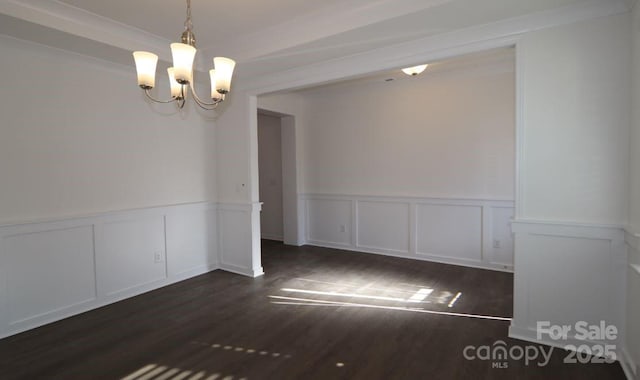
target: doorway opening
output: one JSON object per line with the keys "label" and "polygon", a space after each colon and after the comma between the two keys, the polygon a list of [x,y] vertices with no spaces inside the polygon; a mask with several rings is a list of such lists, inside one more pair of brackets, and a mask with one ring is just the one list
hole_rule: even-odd
{"label": "doorway opening", "polygon": [[259,179],[259,196],[262,203],[262,209],[260,218],[261,232],[261,239],[280,241],[289,245],[301,245],[298,235],[298,207],[295,120],[294,116],[262,109],[258,109],[258,157]]}

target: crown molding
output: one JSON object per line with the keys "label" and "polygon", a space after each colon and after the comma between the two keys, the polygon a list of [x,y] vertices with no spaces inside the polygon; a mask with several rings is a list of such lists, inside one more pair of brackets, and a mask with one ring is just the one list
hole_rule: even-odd
{"label": "crown molding", "polygon": [[242,89],[256,95],[278,91],[303,88],[309,86],[358,76],[363,74],[382,71],[410,65],[420,62],[427,62],[446,59],[457,55],[478,52],[484,50],[515,45],[521,35],[534,31],[617,14],[629,12],[626,0],[590,0],[557,9],[539,12],[478,26],[436,35],[340,58],[315,63],[256,77],[244,78],[236,83],[236,89]]}
{"label": "crown molding", "polygon": [[43,0],[1,0],[0,5],[0,13],[35,24],[83,38],[129,51],[138,50],[148,50],[156,52],[161,60],[170,61],[171,57],[167,47],[170,41],[147,32],[57,1]]}
{"label": "crown molding", "polygon": [[[236,82],[238,87],[260,92],[302,87],[324,81],[346,78],[371,72],[386,70],[425,61],[448,58],[460,50],[454,47],[468,44],[495,45],[485,42],[507,38],[513,40],[515,36],[531,31],[617,13],[628,12],[630,4],[637,0],[588,0],[566,7],[527,15],[480,26],[414,39],[408,42],[389,44],[384,47],[329,60],[316,61],[312,64],[301,64],[292,68],[246,76]],[[157,53],[161,61],[170,62],[169,40],[55,0],[0,0],[0,13],[25,22],[23,35],[7,34],[44,43],[39,36],[46,28],[60,35],[58,39],[62,41],[64,32],[72,37],[69,42],[57,46],[75,52],[79,39],[98,43],[94,49],[86,48],[78,52],[109,60],[111,48],[117,48],[127,54],[134,50],[147,50]],[[398,2],[393,0],[379,0],[349,10],[344,3],[270,28],[259,36],[240,36],[235,50],[255,49],[250,55],[273,54],[286,48],[349,29],[361,27],[395,15],[400,15],[446,3],[452,0],[411,0],[398,9]],[[200,48],[197,58],[198,66],[208,68],[212,49]],[[231,54],[239,63],[242,69],[242,57]],[[28,32],[29,25],[42,27]],[[335,13],[341,7],[349,12]],[[253,63],[263,58],[255,58],[246,63]],[[332,27],[320,27],[326,23],[330,23]],[[122,63],[125,58],[119,57],[118,62]],[[286,60],[286,56],[274,60]],[[274,34],[283,37],[274,39]]]}
{"label": "crown molding", "polygon": [[[253,59],[341,33],[363,27],[393,18],[399,17],[452,2],[454,0],[405,0],[401,2],[394,0],[376,0],[365,2],[356,7],[346,2],[342,2],[293,19],[258,32],[249,34],[236,36],[227,47],[219,40],[216,48],[223,48],[225,53],[235,57],[240,61]],[[214,45],[203,48],[207,53],[211,52]]]}

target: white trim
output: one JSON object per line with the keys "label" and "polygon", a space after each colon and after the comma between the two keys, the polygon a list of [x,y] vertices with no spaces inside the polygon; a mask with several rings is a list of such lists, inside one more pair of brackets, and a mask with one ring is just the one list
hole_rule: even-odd
{"label": "white trim", "polygon": [[512,231],[515,233],[524,233],[537,235],[554,236],[613,240],[621,243],[624,239],[622,226],[558,221],[546,221],[522,219],[517,219],[512,222]]}
{"label": "white trim", "polygon": [[[7,239],[18,238],[27,242],[31,239],[37,239],[45,233],[84,229],[82,236],[91,236],[90,250],[84,253],[94,258],[90,270],[92,279],[93,297],[86,299],[79,299],[75,302],[45,305],[36,313],[14,320],[6,312],[11,306],[6,291],[8,285],[5,271],[13,269],[3,265],[0,269],[0,303],[2,307],[0,314],[0,338],[5,337],[84,312],[97,308],[215,270],[219,267],[216,244],[211,243],[205,244],[198,252],[198,262],[193,262],[194,266],[175,266],[173,272],[169,272],[169,260],[180,260],[183,253],[176,251],[168,252],[167,240],[169,235],[173,239],[188,239],[190,237],[176,234],[181,232],[167,231],[167,221],[175,217],[181,218],[195,216],[194,223],[205,223],[202,228],[210,232],[209,222],[215,224],[215,202],[196,202],[191,203],[106,212],[90,215],[24,222],[17,224],[7,224],[0,226],[0,262],[7,263],[11,255],[21,255],[20,251],[8,251]],[[104,276],[109,274],[105,270],[103,260],[105,253],[104,244],[110,243],[104,240],[103,232],[104,226],[125,222],[150,221],[162,221],[162,242],[161,246],[162,260],[154,264],[163,264],[162,275],[154,279],[142,278],[140,282],[132,285],[110,290],[105,287]],[[200,212],[206,214],[205,219],[200,221]],[[210,242],[216,241],[217,236],[211,236]],[[146,237],[139,237],[146,245]],[[69,263],[69,267],[73,268],[73,263]],[[42,252],[47,255],[53,252]]]}
{"label": "white trim", "polygon": [[443,196],[424,197],[414,196],[396,196],[376,195],[354,194],[337,194],[315,193],[300,193],[299,198],[303,200],[315,199],[332,200],[350,200],[399,203],[417,203],[434,204],[464,206],[477,206],[479,202],[490,203],[496,206],[509,207],[513,207],[514,201],[510,200],[495,198],[454,198]]}
{"label": "white trim", "polygon": [[167,39],[136,28],[58,1],[6,0],[0,2],[0,13],[22,20],[90,40],[95,41],[129,51],[145,49],[158,52],[161,59],[170,62],[172,57],[166,48],[171,42]]}
{"label": "white trim", "polygon": [[[621,360],[624,341],[625,325],[624,307],[626,290],[627,256],[622,226],[590,223],[519,219],[512,222],[512,230],[516,236],[517,251],[514,293],[514,318],[509,329],[510,337],[562,348],[568,344],[577,346],[586,343],[573,337],[562,341],[554,341],[546,337],[537,340],[536,321],[547,315],[554,316],[554,308],[558,307],[558,300],[543,301],[547,278],[539,273],[529,270],[527,264],[541,260],[537,246],[531,246],[531,238],[536,238],[538,243],[543,242],[550,247],[562,247],[556,252],[560,263],[566,263],[568,258],[580,260],[583,244],[594,244],[601,247],[602,251],[591,251],[591,255],[598,254],[600,259],[584,269],[585,281],[586,286],[603,286],[605,290],[601,297],[586,299],[566,299],[576,304],[567,307],[568,315],[564,315],[565,320],[581,321],[580,310],[598,310],[598,314],[588,316],[597,320],[603,320],[618,327],[619,334],[616,340],[607,344],[616,344],[617,359]],[[561,280],[557,285],[557,292],[570,298],[572,293],[564,290],[578,285]],[[545,255],[543,260],[549,265],[554,265],[555,256]],[[536,310],[532,310],[530,303],[533,299],[537,299]],[[594,272],[600,273],[598,278],[587,277]]]}
{"label": "white trim", "polygon": [[625,346],[623,348],[619,350],[619,354],[618,361],[619,361],[627,379],[629,380],[633,380],[637,379],[637,366],[632,357]]}
{"label": "white trim", "polygon": [[526,112],[525,91],[525,51],[520,41],[515,43],[515,98],[516,110],[515,131],[514,135],[515,141],[515,211],[514,218],[520,218],[526,214],[525,209],[526,202],[525,169],[526,146],[524,142],[526,138],[525,117]]}
{"label": "white trim", "polygon": [[575,334],[570,334],[567,338],[562,340],[542,339],[537,339],[537,331],[530,328],[523,328],[512,325],[509,328],[508,337],[538,344],[543,344],[549,346],[567,350],[566,345],[572,345],[576,347],[586,344],[599,344],[616,345],[616,360],[620,361],[621,353],[622,350],[619,347],[619,342],[615,341],[587,340],[583,340],[575,338]]}
{"label": "white trim", "polygon": [[66,228],[70,228],[87,224],[98,219],[105,222],[130,218],[136,218],[146,216],[156,216],[171,212],[175,210],[215,210],[217,206],[214,202],[201,201],[203,202],[195,202],[167,205],[108,211],[102,212],[71,216],[51,217],[25,221],[7,222],[0,225],[0,234],[4,233],[15,233],[11,231],[34,230],[38,232],[45,231],[53,225],[53,229],[63,228],[60,226],[69,226]]}
{"label": "white trim", "polygon": [[405,254],[400,254],[386,249],[382,250],[374,249],[370,249],[363,247],[355,247],[344,244],[339,244],[314,240],[306,243],[313,246],[366,254],[373,254],[393,257],[411,260],[417,260],[442,264],[462,266],[472,268],[491,270],[509,273],[513,273],[512,267],[508,266],[486,264],[470,260],[459,259],[442,256],[422,254],[408,256]]}
{"label": "white trim", "polygon": [[236,266],[238,265],[228,264],[223,263],[220,265],[220,269],[229,272],[246,276],[254,278],[262,276],[265,273],[261,269],[259,270],[254,269],[246,267]]}
{"label": "white trim", "polygon": [[[234,273],[256,278],[264,273],[261,265],[260,230],[260,211],[262,207],[262,202],[229,202],[227,203],[217,203],[217,217],[218,255],[221,269]],[[244,215],[248,224],[242,228],[246,227],[249,236],[235,237],[235,241],[229,234],[223,234],[220,229],[223,228],[225,213],[239,213]],[[251,268],[225,261],[227,257],[227,253],[224,248],[226,244],[232,244],[234,252],[239,252],[250,257]],[[249,239],[249,244],[247,253],[243,244],[245,239]]]}
{"label": "white trim", "polygon": [[[332,194],[307,193],[299,195],[299,202],[303,202],[305,231],[306,231],[306,244],[329,248],[406,258],[501,271],[512,272],[513,264],[493,261],[493,250],[492,241],[494,237],[490,221],[493,210],[498,209],[514,209],[514,202],[507,200],[480,200],[476,199],[411,197]],[[448,206],[459,207],[471,207],[480,209],[481,218],[477,221],[481,226],[480,244],[477,248],[480,253],[480,259],[451,256],[434,252],[421,252],[418,248],[418,208],[426,205]],[[406,233],[408,240],[408,250],[400,246],[392,248],[360,243],[359,206],[361,202],[382,203],[401,205],[408,207],[408,224]],[[326,239],[311,238],[309,201],[317,200],[343,202],[344,212],[350,207],[349,215],[351,228],[343,241],[334,241]]]}
{"label": "white trim", "polygon": [[639,252],[640,252],[640,233],[638,233],[633,230],[629,227],[625,227],[624,229],[625,237],[625,242],[633,249]]}
{"label": "white trim", "polygon": [[428,62],[491,49],[516,45],[521,34],[543,29],[625,12],[629,11],[624,1],[590,0],[581,2],[565,7],[530,14],[487,24],[435,35],[362,53],[273,73],[249,78],[238,86],[255,95],[300,88],[331,81],[353,77],[366,73],[376,72],[401,67],[419,62]]}

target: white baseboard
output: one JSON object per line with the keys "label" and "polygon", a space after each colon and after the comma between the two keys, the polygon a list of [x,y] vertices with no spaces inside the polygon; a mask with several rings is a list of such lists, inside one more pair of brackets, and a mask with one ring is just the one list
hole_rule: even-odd
{"label": "white baseboard", "polygon": [[629,353],[625,346],[620,351],[619,361],[628,380],[638,380],[637,366],[632,357]]}
{"label": "white baseboard", "polygon": [[353,252],[372,254],[408,259],[445,264],[461,266],[472,268],[498,271],[502,272],[513,273],[512,267],[498,266],[471,261],[467,261],[455,258],[432,255],[426,255],[422,254],[418,255],[413,255],[397,253],[387,250],[378,250],[360,246],[361,247],[353,247],[349,245],[320,241],[312,240],[305,243],[308,245],[319,247],[342,250]]}
{"label": "white baseboard", "polygon": [[229,272],[246,276],[254,278],[264,275],[264,272],[262,268],[256,269],[243,267],[231,264],[226,264],[222,263],[220,266],[220,269]]}
{"label": "white baseboard", "polygon": [[103,213],[96,215],[0,226],[0,331],[0,337],[5,337],[69,317],[218,269],[218,260],[215,203],[201,202]]}
{"label": "white baseboard", "polygon": [[299,194],[305,243],[311,245],[435,262],[479,268],[511,272],[513,268],[513,240],[509,224],[514,214],[514,201],[507,200],[435,198],[324,194]]}
{"label": "white baseboard", "polygon": [[597,344],[600,345],[616,345],[616,356],[615,360],[621,361],[621,351],[619,343],[616,341],[593,341],[577,339],[574,334],[568,334],[567,339],[559,340],[554,340],[547,338],[541,339],[537,339],[537,331],[529,328],[522,328],[512,325],[509,328],[509,332],[508,336],[513,339],[517,339],[533,343],[545,345],[565,350],[567,345],[578,347],[585,345],[589,346]]}

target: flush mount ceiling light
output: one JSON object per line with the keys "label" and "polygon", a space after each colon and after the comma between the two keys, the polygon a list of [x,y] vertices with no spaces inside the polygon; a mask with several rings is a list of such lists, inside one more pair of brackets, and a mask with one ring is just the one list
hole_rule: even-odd
{"label": "flush mount ceiling light", "polygon": [[196,52],[195,43],[196,42],[191,17],[191,0],[186,0],[187,6],[187,17],[185,23],[185,30],[181,36],[181,43],[172,43],[170,47],[172,52],[173,67],[168,68],[171,95],[171,99],[166,101],[155,99],[149,91],[155,86],[155,78],[158,55],[140,50],[133,53],[136,65],[138,84],[144,91],[147,97],[155,102],[162,103],[176,102],[179,108],[183,108],[186,100],[187,92],[191,93],[196,104],[204,109],[210,110],[214,108],[225,99],[225,95],[229,93],[235,62],[229,58],[217,57],[213,58],[214,69],[210,70],[211,92],[212,102],[207,102],[200,99],[195,90],[193,80],[193,65]]}
{"label": "flush mount ceiling light", "polygon": [[424,64],[422,65],[421,65],[405,68],[402,69],[403,72],[408,75],[413,76],[419,75],[421,73],[427,68],[428,64]]}

